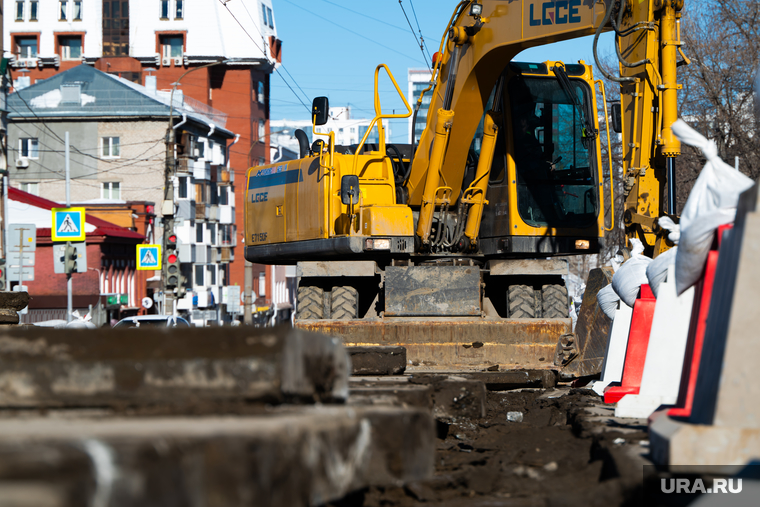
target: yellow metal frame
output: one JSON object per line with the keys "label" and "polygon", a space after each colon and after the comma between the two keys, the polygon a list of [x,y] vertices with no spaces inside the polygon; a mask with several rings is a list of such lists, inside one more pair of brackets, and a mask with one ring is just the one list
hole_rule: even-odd
{"label": "yellow metal frame", "polygon": [[[407,118],[412,115],[412,110],[410,106],[390,70],[386,64],[380,64],[375,68],[374,81],[374,102],[375,116],[369,125],[356,150],[351,174],[356,174],[356,170],[358,162],[358,157],[373,127],[377,122],[378,132],[379,153],[384,157],[386,152],[385,145],[384,129],[381,120],[386,119],[394,119]],[[379,96],[378,81],[380,68],[385,70],[407,109],[407,114],[383,114]]]}
{"label": "yellow metal frame", "polygon": [[[605,226],[604,230],[609,232],[615,229],[615,204],[614,181],[612,162],[612,156],[609,123],[609,119],[604,82],[600,79],[594,81],[594,85],[599,85],[601,90],[604,109],[607,140],[608,148],[608,160],[610,176],[610,198],[611,220],[610,229]],[[603,185],[602,187],[602,194],[600,201],[604,199],[603,192]]]}

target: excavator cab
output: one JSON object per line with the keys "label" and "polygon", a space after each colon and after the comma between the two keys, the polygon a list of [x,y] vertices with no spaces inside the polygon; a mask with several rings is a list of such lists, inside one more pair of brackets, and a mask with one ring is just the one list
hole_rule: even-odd
{"label": "excavator cab", "polygon": [[[486,111],[503,111],[489,178],[487,201],[501,204],[485,208],[480,234],[484,253],[494,255],[508,248],[511,253],[526,253],[534,251],[568,254],[597,249],[604,227],[603,179],[594,82],[590,67],[583,64],[564,64],[560,62],[529,63],[511,62],[503,73],[490,96]],[[478,158],[483,121],[471,144],[471,150]],[[568,240],[557,240],[561,236]],[[517,237],[517,241],[507,239]]]}

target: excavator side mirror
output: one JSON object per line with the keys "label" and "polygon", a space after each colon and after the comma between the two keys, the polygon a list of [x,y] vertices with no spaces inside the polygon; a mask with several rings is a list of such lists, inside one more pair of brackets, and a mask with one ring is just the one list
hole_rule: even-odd
{"label": "excavator side mirror", "polygon": [[340,190],[342,204],[349,205],[354,204],[358,204],[359,200],[359,179],[357,175],[344,175],[341,179],[341,192]]}
{"label": "excavator side mirror", "polygon": [[613,131],[617,133],[622,133],[622,121],[621,106],[620,102],[611,104],[611,126]]}
{"label": "excavator side mirror", "polygon": [[314,125],[322,125],[326,124],[328,120],[329,106],[329,101],[327,97],[317,97],[313,99],[312,109],[312,113],[314,121]]}

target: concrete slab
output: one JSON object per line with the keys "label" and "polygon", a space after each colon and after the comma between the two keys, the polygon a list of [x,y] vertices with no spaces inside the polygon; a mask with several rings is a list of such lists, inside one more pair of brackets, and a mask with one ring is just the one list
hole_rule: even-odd
{"label": "concrete slab", "polygon": [[555,386],[557,381],[557,375],[555,371],[551,370],[509,370],[507,371],[488,371],[474,372],[470,371],[460,372],[452,372],[449,374],[469,379],[476,380],[484,383],[489,391],[499,391],[510,390],[520,388],[551,388]]}
{"label": "concrete slab", "polygon": [[346,347],[351,358],[352,370],[352,375],[400,375],[404,373],[407,363],[405,347],[365,347],[358,346],[354,347]]}
{"label": "concrete slab", "polygon": [[671,470],[688,472],[691,467],[699,466],[701,471],[722,474],[734,474],[739,472],[747,463],[760,457],[760,428],[741,428],[733,426],[718,426],[694,424],[674,419],[662,413],[652,421],[649,428],[652,454],[652,459],[655,463],[666,466]]}
{"label": "concrete slab", "polygon": [[[342,497],[348,492],[374,485],[389,486],[432,476],[435,439],[433,420],[427,410],[378,407],[301,406],[252,417],[182,417],[107,419],[71,416],[0,419],[0,495],[18,500],[14,505],[77,507],[84,505],[119,507],[154,507],[172,505],[212,505],[216,507],[319,505]],[[1,498],[0,505],[10,505]]]}
{"label": "concrete slab", "polygon": [[100,330],[65,330],[47,329],[9,330],[0,334],[0,407],[116,406],[193,402],[200,400],[240,400],[279,403],[286,401],[341,401],[347,397],[350,362],[346,352],[339,340],[320,334],[312,334],[286,327],[262,329],[241,327],[212,331],[208,329],[156,330],[152,329]]}
{"label": "concrete slab", "polygon": [[430,409],[435,417],[440,419],[461,418],[480,418],[485,416],[486,398],[486,388],[483,382],[456,376],[440,375],[418,375],[409,377],[398,383],[370,381],[351,381],[349,404],[390,404],[398,406],[413,406]]}
{"label": "concrete slab", "polygon": [[298,328],[340,337],[346,346],[400,346],[407,349],[407,371],[438,370],[478,371],[497,366],[502,370],[527,369],[552,369],[556,345],[560,336],[572,331],[571,319],[501,319],[495,320],[480,318],[387,318],[374,320],[306,320],[295,323]]}
{"label": "concrete slab", "polygon": [[3,309],[19,311],[28,306],[29,300],[29,295],[27,292],[5,291],[0,291],[0,309]]}

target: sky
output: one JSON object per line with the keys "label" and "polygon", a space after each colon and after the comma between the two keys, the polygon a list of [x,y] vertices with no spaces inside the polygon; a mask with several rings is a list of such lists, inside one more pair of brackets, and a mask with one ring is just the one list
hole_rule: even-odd
{"label": "sky", "polygon": [[[271,75],[270,105],[271,119],[309,120],[311,100],[317,96],[328,96],[331,107],[351,106],[352,118],[374,118],[373,96],[375,67],[382,62],[389,67],[403,93],[407,93],[407,73],[409,68],[425,68],[430,55],[437,51],[444,31],[458,0],[343,0],[272,0],[278,37],[282,40],[282,65]],[[520,61],[561,60],[569,64],[582,60],[593,63],[592,36],[579,39],[532,48],[524,51],[515,58]],[[380,97],[383,110],[401,112],[405,109],[390,80],[381,77],[379,81]],[[408,127],[406,119],[391,122],[392,142],[408,142]],[[600,56],[613,52],[611,33],[601,36],[599,48]],[[427,50],[424,57],[416,38],[421,30]]]}

